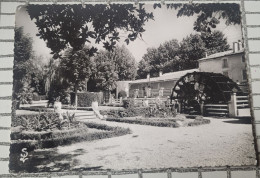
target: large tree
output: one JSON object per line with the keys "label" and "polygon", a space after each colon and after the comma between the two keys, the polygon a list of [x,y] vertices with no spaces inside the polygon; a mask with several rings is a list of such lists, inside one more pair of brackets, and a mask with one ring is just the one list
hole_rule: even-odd
{"label": "large tree", "polygon": [[211,33],[202,33],[201,36],[202,39],[205,44],[206,51],[208,54],[208,55],[229,50],[230,49],[230,45],[228,44],[227,39],[224,34],[220,31],[214,31]]}
{"label": "large tree", "polygon": [[147,53],[143,56],[141,61],[139,62],[138,69],[137,74],[138,72],[138,78],[144,78],[149,72],[153,78],[154,77],[158,76],[160,70],[161,71],[165,73],[170,72],[171,72],[178,69],[175,68],[179,66],[175,65],[177,61],[176,59],[178,55],[179,48],[179,44],[177,40],[173,39],[165,42],[162,44],[157,48],[149,48],[147,49]]}
{"label": "large tree", "polygon": [[18,28],[15,28],[15,34],[14,55],[14,61],[13,78],[14,82],[13,83],[13,97],[17,102],[17,107],[19,107],[21,103],[22,104],[31,102],[33,98],[33,93],[35,89],[31,87],[32,75],[34,70],[30,67],[32,67],[32,60],[30,59],[34,58],[34,54],[32,48],[32,40],[29,36],[24,34],[23,29],[22,27]]}
{"label": "large tree", "polygon": [[137,66],[136,65],[135,59],[128,49],[123,45],[124,46],[116,46],[114,51],[106,51],[102,50],[94,57],[94,61],[96,68],[93,72],[88,83],[88,89],[93,91],[106,90],[111,90],[115,89],[117,80],[123,81],[126,80],[133,80],[135,79]]}
{"label": "large tree", "polygon": [[162,44],[157,48],[148,48],[146,53],[142,58],[138,65],[138,78],[145,78],[148,73],[150,73],[152,77],[157,77],[160,70],[165,73],[188,69],[197,68],[198,66],[198,59],[205,57],[205,53],[212,54],[219,52],[227,51],[230,47],[227,42],[227,40],[223,33],[219,31],[215,31],[211,33],[202,33],[192,34],[183,39],[179,44],[177,40],[173,39]]}
{"label": "large tree", "polygon": [[[153,19],[152,13],[147,13],[142,4],[137,7],[131,4],[116,4],[106,5],[104,4],[94,5],[89,4],[84,7],[81,5],[29,5],[27,9],[31,19],[34,19],[39,31],[38,36],[47,42],[47,46],[51,49],[55,58],[59,57],[61,51],[69,47],[73,47],[73,50],[81,50],[85,44],[90,43],[92,39],[97,43],[103,42],[104,48],[111,50],[115,46],[116,42],[120,40],[119,33],[123,31],[125,32],[125,41],[127,44],[131,41],[135,40],[138,36],[141,37],[141,35],[145,30],[143,27],[146,21]],[[89,50],[90,53],[95,53],[96,49],[94,47]]]}
{"label": "large tree", "polygon": [[15,95],[20,92],[21,88],[22,89],[24,81],[25,82],[29,82],[29,77],[31,61],[30,59],[33,57],[32,43],[32,39],[29,36],[24,34],[23,29],[22,27],[18,28],[15,28],[15,35],[14,54],[14,67],[13,72],[14,72],[13,76],[14,80],[14,95]]}
{"label": "large tree", "polygon": [[191,35],[183,39],[181,43],[180,42],[180,47],[179,56],[181,61],[180,62],[181,69],[184,70],[188,69],[197,68],[198,67],[197,60],[204,57],[206,49],[205,46],[205,44],[201,38],[202,37],[198,34],[194,35],[191,34]]}

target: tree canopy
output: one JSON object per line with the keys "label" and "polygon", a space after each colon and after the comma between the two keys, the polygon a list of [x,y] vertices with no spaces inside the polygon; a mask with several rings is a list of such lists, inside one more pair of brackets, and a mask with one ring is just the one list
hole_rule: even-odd
{"label": "tree canopy", "polygon": [[[74,50],[78,50],[82,49],[86,42],[90,44],[92,39],[97,43],[102,42],[105,49],[110,50],[115,46],[117,41],[121,38],[119,37],[120,31],[126,32],[125,41],[128,45],[129,41],[133,41],[145,31],[143,27],[146,21],[153,19],[153,13],[147,13],[142,4],[137,7],[131,4],[112,4],[108,5],[102,4],[93,5],[89,4],[85,7],[78,5],[29,5],[27,9],[31,19],[35,19],[35,23],[39,30],[37,35],[47,42],[47,47],[51,49],[55,59],[58,58],[61,51],[71,46]],[[91,47],[89,51],[92,54],[96,52],[96,48]]]}
{"label": "tree canopy", "polygon": [[221,19],[225,20],[225,24],[227,25],[231,25],[240,24],[241,22],[241,17],[240,6],[239,4],[231,3],[197,3],[193,4],[167,4],[168,9],[174,9],[178,10],[177,17],[186,16],[192,16],[196,14],[197,18],[195,22],[194,23],[194,30],[198,31],[199,32],[210,32],[214,31],[212,29],[216,28],[217,24],[219,24]]}
{"label": "tree canopy", "polygon": [[180,43],[174,39],[163,43],[157,48],[148,48],[146,53],[142,58],[138,65],[138,78],[145,78],[148,73],[150,73],[152,77],[157,77],[160,71],[164,72],[164,73],[190,69],[199,67],[197,60],[204,57],[206,53],[211,54],[225,51],[229,49],[229,44],[228,46],[227,40],[223,33],[219,31],[215,31],[211,33],[192,34],[183,39]]}
{"label": "tree canopy", "polygon": [[123,45],[124,46],[116,46],[114,51],[107,51],[101,50],[94,58],[95,68],[96,69],[92,71],[92,74],[88,83],[88,89],[91,91],[108,90],[112,90],[116,88],[116,81],[119,80],[121,81],[126,80],[134,80],[136,75],[137,66],[136,65],[135,59],[127,48]]}

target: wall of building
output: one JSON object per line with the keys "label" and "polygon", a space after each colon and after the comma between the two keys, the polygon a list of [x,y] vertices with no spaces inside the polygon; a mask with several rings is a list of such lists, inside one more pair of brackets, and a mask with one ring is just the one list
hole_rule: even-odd
{"label": "wall of building", "polygon": [[[224,75],[228,73],[228,77],[232,79],[234,82],[238,82],[241,83],[247,81],[245,80],[247,79],[243,78],[243,70],[246,70],[246,63],[242,60],[243,54],[244,53],[239,53],[241,54],[236,54],[228,56],[211,59],[207,59],[205,60],[199,61],[199,70],[202,72],[209,72],[220,73],[224,74]],[[228,67],[223,67],[223,60],[226,59],[227,59]]]}
{"label": "wall of building", "polygon": [[136,89],[140,90],[138,92],[138,97],[142,98],[143,97],[146,95],[146,90],[149,85],[151,88],[151,93],[152,97],[155,97],[159,95],[159,91],[162,87],[163,89],[163,96],[166,97],[171,95],[171,91],[177,81],[178,80],[174,80],[172,81],[162,81],[154,82],[148,83],[150,82],[144,83],[130,83],[130,87],[129,95],[130,97],[134,97],[134,93],[136,90]]}
{"label": "wall of building", "polygon": [[118,93],[123,90],[124,91],[126,92],[128,98],[129,96],[129,82],[131,81],[117,81],[116,96],[117,97],[118,97]]}

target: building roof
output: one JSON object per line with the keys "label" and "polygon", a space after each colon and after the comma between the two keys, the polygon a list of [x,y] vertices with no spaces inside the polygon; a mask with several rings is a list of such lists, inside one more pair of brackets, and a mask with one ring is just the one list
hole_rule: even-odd
{"label": "building roof", "polygon": [[187,74],[187,73],[191,73],[197,71],[198,73],[199,69],[189,69],[191,70],[187,70],[175,72],[166,73],[159,77],[154,77],[149,80],[146,78],[147,79],[143,79],[135,80],[128,83],[134,84],[141,83],[155,82],[164,81],[178,80],[181,77]]}
{"label": "building roof", "polygon": [[198,60],[201,61],[211,59],[222,57],[228,56],[236,54],[239,54],[244,52],[244,49],[234,52],[233,51],[233,50],[226,51],[217,53],[215,53],[204,58]]}

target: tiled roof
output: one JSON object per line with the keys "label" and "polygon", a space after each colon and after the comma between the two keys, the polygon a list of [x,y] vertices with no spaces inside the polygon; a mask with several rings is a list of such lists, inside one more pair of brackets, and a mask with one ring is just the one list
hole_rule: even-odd
{"label": "tiled roof", "polygon": [[242,50],[235,52],[233,52],[233,50],[226,51],[213,54],[201,59],[198,60],[200,61],[210,59],[221,57],[227,56],[235,54],[243,53],[244,52],[243,48]]}
{"label": "tiled roof", "polygon": [[187,74],[187,73],[191,73],[197,71],[198,73],[199,69],[191,69],[189,70],[180,71],[176,72],[166,73],[159,77],[154,77],[149,79],[151,80],[146,79],[142,79],[136,80],[130,82],[131,84],[140,83],[154,82],[163,81],[177,80],[181,77]]}

